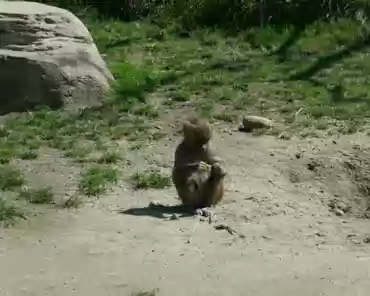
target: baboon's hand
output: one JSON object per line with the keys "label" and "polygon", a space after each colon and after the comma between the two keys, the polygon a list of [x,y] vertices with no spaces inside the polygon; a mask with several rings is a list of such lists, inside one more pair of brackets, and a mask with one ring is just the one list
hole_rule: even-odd
{"label": "baboon's hand", "polygon": [[212,174],[215,176],[219,177],[223,177],[227,174],[225,168],[219,163],[214,163],[212,166]]}
{"label": "baboon's hand", "polygon": [[204,172],[211,172],[211,168],[212,169],[210,165],[205,162],[201,161],[198,166],[199,170],[203,171]]}

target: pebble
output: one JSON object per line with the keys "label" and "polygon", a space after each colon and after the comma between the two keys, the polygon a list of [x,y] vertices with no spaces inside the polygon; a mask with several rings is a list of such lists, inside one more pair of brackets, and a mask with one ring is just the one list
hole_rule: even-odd
{"label": "pebble", "polygon": [[343,216],[344,214],[344,212],[343,211],[339,209],[335,209],[335,211],[334,211],[337,216]]}

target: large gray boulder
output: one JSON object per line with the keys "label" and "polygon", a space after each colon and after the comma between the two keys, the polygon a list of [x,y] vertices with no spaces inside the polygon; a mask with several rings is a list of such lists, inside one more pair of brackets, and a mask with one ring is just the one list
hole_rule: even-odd
{"label": "large gray boulder", "polygon": [[98,51],[89,32],[82,22],[70,12],[59,8],[34,2],[18,1],[0,1],[0,114],[19,111],[24,111],[40,105],[46,105],[54,108],[65,107],[79,107],[92,105],[101,101],[109,88],[109,83],[114,79]]}

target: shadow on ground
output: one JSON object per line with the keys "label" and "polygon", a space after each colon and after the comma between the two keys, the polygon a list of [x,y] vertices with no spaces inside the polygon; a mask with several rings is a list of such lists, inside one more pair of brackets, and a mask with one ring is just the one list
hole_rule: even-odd
{"label": "shadow on ground", "polygon": [[148,216],[156,218],[161,219],[167,218],[172,215],[175,214],[180,218],[189,217],[194,216],[194,213],[188,210],[182,206],[180,205],[169,206],[161,205],[150,205],[146,207],[124,209],[118,210],[118,213],[127,215],[142,216]]}

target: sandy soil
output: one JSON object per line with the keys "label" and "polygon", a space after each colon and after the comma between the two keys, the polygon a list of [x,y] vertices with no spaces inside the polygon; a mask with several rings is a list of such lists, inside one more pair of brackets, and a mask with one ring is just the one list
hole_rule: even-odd
{"label": "sandy soil", "polygon": [[[216,220],[211,223],[197,216],[169,219],[176,210],[177,199],[174,189],[161,190],[133,191],[128,184],[123,183],[98,201],[93,200],[80,209],[44,209],[43,213],[12,228],[0,230],[0,295],[22,296],[27,295],[63,295],[118,296],[158,289],[157,296],[219,295],[242,296],[249,295],[260,296],[277,295],[296,296],[333,295],[337,296],[368,295],[370,288],[370,239],[369,220],[363,218],[366,213],[367,202],[345,167],[345,161],[357,153],[366,153],[368,139],[364,135],[345,136],[336,140],[280,140],[269,136],[256,137],[218,127],[214,142],[227,164],[227,190],[224,202],[215,208]],[[34,183],[53,184],[56,192],[61,198],[72,193],[76,185],[75,177],[79,171],[55,152],[48,151],[37,161],[18,163],[25,171],[29,180]],[[144,165],[156,165],[169,174],[177,138],[173,136],[145,148],[145,152],[138,152],[131,155],[133,166],[126,171],[132,171]],[[160,211],[149,208],[149,203],[156,200],[169,206]],[[229,226],[234,232],[214,228],[220,225]]]}

